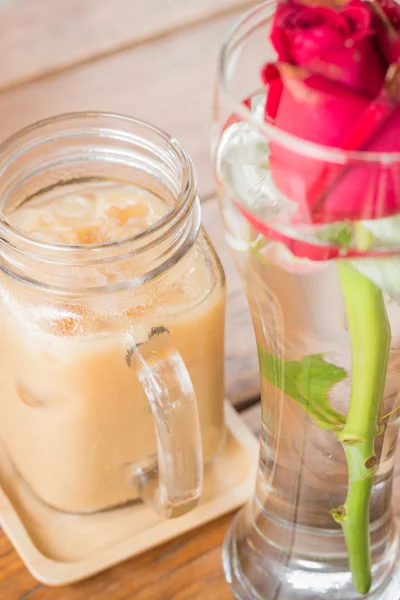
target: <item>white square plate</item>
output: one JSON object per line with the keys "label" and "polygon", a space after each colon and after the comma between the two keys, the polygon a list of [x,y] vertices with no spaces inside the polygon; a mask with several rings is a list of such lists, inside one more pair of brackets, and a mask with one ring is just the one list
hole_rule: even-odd
{"label": "white square plate", "polygon": [[179,518],[171,520],[162,519],[147,507],[139,503],[92,515],[73,515],[63,514],[42,503],[32,492],[12,467],[4,454],[0,453],[0,524],[32,575],[42,583],[55,586],[69,584],[87,578],[128,558],[137,555],[206,523],[238,507],[247,501],[253,492],[258,459],[258,441],[230,405],[225,404],[227,432],[225,444],[213,462],[205,470],[203,498],[195,510]]}

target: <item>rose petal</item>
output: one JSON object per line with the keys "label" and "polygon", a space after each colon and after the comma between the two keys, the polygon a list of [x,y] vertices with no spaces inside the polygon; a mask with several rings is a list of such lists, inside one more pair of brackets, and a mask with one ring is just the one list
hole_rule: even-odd
{"label": "rose petal", "polygon": [[265,110],[265,115],[274,120],[275,120],[279,107],[283,90],[283,85],[281,79],[277,79],[270,84],[266,101]]}
{"label": "rose petal", "polygon": [[356,41],[360,40],[372,33],[372,16],[370,11],[367,7],[364,2],[359,2],[356,0],[343,7],[341,13],[348,23],[352,38]]}
{"label": "rose petal", "polygon": [[312,71],[344,85],[373,98],[377,95],[382,87],[385,78],[386,70],[386,66],[377,51],[373,38],[365,38],[357,42],[352,43],[347,46],[343,44],[339,47],[333,47],[322,52],[319,57],[307,63],[296,63],[302,64]]}
{"label": "rose petal", "polygon": [[335,10],[321,6],[310,7],[293,2],[279,4],[271,32],[271,40],[277,52],[280,61],[305,67],[309,70],[334,80],[372,97],[378,95],[383,83],[387,66],[376,46],[374,32],[372,26],[372,13],[361,0],[353,0],[348,5]]}
{"label": "rose petal", "polygon": [[[298,219],[303,221],[318,222],[333,222],[348,218],[373,218],[387,216],[397,209],[398,169],[393,167],[384,169],[380,164],[375,164],[343,166],[308,157],[272,142],[270,161],[272,176],[277,187],[291,200],[299,205]],[[278,127],[303,139],[327,146],[342,148],[355,125],[369,106],[370,100],[314,74],[304,80],[296,79],[296,86],[302,86],[310,98],[299,101],[298,90],[296,95],[286,71],[281,100],[275,122]],[[385,151],[400,149],[400,122],[392,120],[381,129],[378,137],[369,142],[368,148],[372,150]]]}
{"label": "rose petal", "polygon": [[280,128],[303,139],[324,145],[340,148],[343,141],[349,134],[355,123],[371,101],[365,96],[358,94],[319,75],[308,74],[304,71],[283,65],[281,70],[284,87],[275,124]]}
{"label": "rose petal", "polygon": [[[332,191],[318,211],[325,215],[333,215],[337,221],[343,218],[362,219],[378,219],[398,213],[400,209],[400,164],[397,160],[387,164],[378,162],[362,162],[350,164],[338,179],[338,172],[333,179]],[[376,152],[400,152],[400,106],[392,114],[376,132],[371,141],[366,145],[365,149]]]}
{"label": "rose petal", "polygon": [[400,58],[400,5],[394,0],[374,0],[370,6],[376,11],[376,17],[374,23],[377,30],[379,40],[379,44],[384,56],[389,64],[398,62]]}
{"label": "rose petal", "polygon": [[288,3],[284,2],[279,2],[272,23],[270,35],[270,39],[278,55],[278,60],[285,62],[292,62],[292,59],[290,49],[290,43],[286,36],[285,30],[282,26],[282,23],[285,19],[292,11],[297,6],[299,9],[301,5],[297,5],[297,3],[292,2]]}

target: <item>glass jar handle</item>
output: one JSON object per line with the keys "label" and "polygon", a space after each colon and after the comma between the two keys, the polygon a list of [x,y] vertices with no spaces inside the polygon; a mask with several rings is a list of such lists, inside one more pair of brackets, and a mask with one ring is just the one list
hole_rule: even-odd
{"label": "glass jar handle", "polygon": [[139,494],[143,501],[165,517],[172,518],[180,516],[192,510],[197,504],[202,491],[203,465],[200,426],[196,398],[190,376],[181,356],[171,345],[169,331],[164,327],[153,327],[149,335],[148,341],[139,344],[129,335],[131,346],[127,353],[127,364],[135,371],[149,401],[155,422],[158,463],[151,471],[142,470],[138,475],[139,483]]}

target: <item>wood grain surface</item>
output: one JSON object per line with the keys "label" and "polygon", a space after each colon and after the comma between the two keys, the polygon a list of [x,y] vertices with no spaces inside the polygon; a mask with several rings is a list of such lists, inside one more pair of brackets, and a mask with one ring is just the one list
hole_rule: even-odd
{"label": "wood grain surface", "polygon": [[[213,188],[210,154],[210,125],[217,54],[222,38],[244,8],[256,4],[249,0],[78,0],[9,0],[0,4],[0,139],[36,120],[66,111],[103,110],[125,113],[153,122],[175,135],[185,146],[193,157],[199,176],[199,188],[203,203],[203,222],[221,258],[227,275],[228,295],[226,329],[226,387],[228,396],[254,431],[259,429],[259,382],[254,336],[244,294],[224,237]],[[61,588],[47,588],[36,581],[27,571],[5,535],[0,530],[0,600],[231,600],[232,596],[223,576],[221,564],[221,545],[232,515],[221,519],[77,585]]]}
{"label": "wood grain surface", "polygon": [[0,90],[16,86],[33,79],[38,79],[111,54],[151,41],[171,33],[208,21],[237,9],[244,10],[255,4],[254,0],[156,0],[63,0],[12,0],[0,5]]}
{"label": "wood grain surface", "polygon": [[232,596],[223,576],[221,561],[221,545],[233,515],[230,514],[207,526],[176,539],[139,557],[127,561],[97,576],[78,584],[61,588],[49,588],[37,583],[27,572],[5,535],[0,535],[0,600],[70,600],[232,600]]}
{"label": "wood grain surface", "polygon": [[[149,43],[143,44],[97,60],[2,93],[0,97],[0,139],[33,122],[56,114],[72,111],[96,110],[111,111],[131,115],[154,123],[176,137],[190,153],[198,171],[200,194],[210,196],[214,188],[210,158],[210,142],[212,109],[218,51],[222,38],[241,13],[234,13],[173,33]],[[34,5],[36,0],[30,0]]]}

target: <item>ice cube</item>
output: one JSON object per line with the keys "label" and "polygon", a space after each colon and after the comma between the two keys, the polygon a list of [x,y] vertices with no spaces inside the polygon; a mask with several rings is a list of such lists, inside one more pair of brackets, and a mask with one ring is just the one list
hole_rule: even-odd
{"label": "ice cube", "polygon": [[55,212],[62,217],[75,220],[80,219],[94,212],[95,206],[94,207],[96,196],[93,194],[87,196],[83,195],[70,195],[66,196],[55,203]]}
{"label": "ice cube", "polygon": [[27,390],[26,388],[19,384],[17,384],[17,393],[22,402],[26,405],[30,407],[43,407],[46,403],[42,400],[35,394]]}
{"label": "ice cube", "polygon": [[58,222],[54,215],[48,212],[43,211],[43,212],[38,214],[36,219],[35,228],[40,229],[46,230],[50,228],[55,228],[58,226]]}
{"label": "ice cube", "polygon": [[111,206],[107,211],[107,215],[113,219],[114,219],[117,224],[121,226],[124,226],[131,222],[133,225],[136,220],[146,218],[149,214],[149,210],[148,206],[144,203],[140,202],[135,202],[124,205],[120,205],[122,204]]}
{"label": "ice cube", "polygon": [[83,244],[81,245],[100,243],[105,241],[104,236],[101,231],[100,227],[97,225],[88,225],[83,227],[77,228],[73,230],[74,237],[77,244]]}

